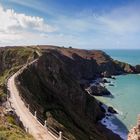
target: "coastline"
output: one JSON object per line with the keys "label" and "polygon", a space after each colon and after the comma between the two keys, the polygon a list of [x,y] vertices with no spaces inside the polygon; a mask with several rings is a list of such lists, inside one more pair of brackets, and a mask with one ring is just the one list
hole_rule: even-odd
{"label": "coastline", "polygon": [[[108,112],[108,108],[111,107],[105,104],[101,101],[98,101],[101,103],[101,107],[105,110],[105,117],[100,120],[99,122],[108,129],[112,131],[115,134],[119,135],[123,140],[127,140],[128,134],[128,132],[121,132],[123,131],[119,130],[119,126],[118,125],[114,123],[115,122],[113,121],[118,119],[117,116],[118,115],[124,114],[122,112],[118,110],[113,107],[114,110],[117,111],[117,114],[112,113]],[[94,79],[90,85],[93,86],[91,85],[96,85],[100,84],[99,85],[104,87],[107,88],[107,86],[113,85],[115,88],[115,83],[110,80],[111,79],[113,78],[108,78],[104,77],[104,78],[97,78],[95,81]],[[109,95],[100,95],[103,97],[108,97],[112,98],[113,96],[113,98],[115,97],[111,94]],[[117,78],[113,75],[111,76],[116,78],[112,79],[114,80]],[[106,82],[103,82],[103,81],[105,78]],[[99,99],[97,98],[96,98],[97,100]]]}
{"label": "coastline", "polygon": [[114,133],[120,136],[123,140],[127,140],[127,135],[129,134],[125,133],[124,133],[118,130],[118,126],[115,124],[113,122],[114,119],[117,119],[115,114],[113,114],[109,112],[108,111],[108,106],[104,104],[102,104],[102,107],[106,110],[105,117],[100,121],[102,125],[103,125],[108,129],[112,131]]}
{"label": "coastline", "polygon": [[[123,140],[127,140],[130,132],[131,132],[131,128],[133,130],[131,127],[130,129],[126,123],[126,121],[124,122],[121,120],[120,117],[125,116],[126,113],[128,114],[128,112],[120,111],[115,109],[113,104],[106,104],[108,103],[101,100],[98,101],[104,102],[103,106],[102,106],[107,112],[107,108],[108,106],[106,105],[113,105],[113,108],[118,112],[117,116],[116,114],[111,114],[111,116],[105,115],[105,117],[100,121],[101,123],[102,124],[107,128],[109,129],[114,133],[119,135]],[[124,132],[119,123],[116,122],[117,119],[120,119],[121,122],[125,125],[128,131],[126,132]],[[130,78],[132,77],[133,79],[136,78],[136,75],[140,76],[140,74],[126,74],[126,77]],[[113,82],[115,88],[118,87],[122,88],[117,84],[117,86],[114,81],[111,80],[111,84]],[[113,88],[108,84],[110,83],[105,83],[105,87],[107,88],[109,87]],[[115,97],[114,94],[113,95],[114,97],[115,98],[116,95],[118,99],[118,92],[116,92],[115,91]],[[128,83],[128,84],[131,83],[131,79]],[[117,75],[122,77],[124,75]],[[106,78],[107,80],[109,79],[110,81],[110,78]],[[132,94],[134,90],[133,88],[133,91],[131,91]],[[121,91],[123,92],[121,93],[127,93],[125,92]],[[132,100],[134,99],[130,96]],[[113,93],[114,93],[114,92],[111,91],[111,93]],[[129,95],[128,93],[128,95],[126,94],[128,97]],[[135,126],[134,124],[131,126]],[[125,79],[124,76],[123,79]],[[135,95],[134,93],[133,97]],[[123,86],[125,87],[124,84]],[[131,86],[133,86],[132,84]],[[110,90],[110,88],[108,89]],[[129,115],[131,115],[130,113]],[[128,90],[129,92],[129,89]],[[104,99],[104,96],[103,97]],[[127,119],[128,121],[128,118]]]}

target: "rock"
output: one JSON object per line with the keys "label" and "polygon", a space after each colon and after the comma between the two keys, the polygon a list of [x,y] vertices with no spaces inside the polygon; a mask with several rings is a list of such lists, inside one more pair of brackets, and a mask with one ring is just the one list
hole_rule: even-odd
{"label": "rock", "polygon": [[88,80],[80,80],[79,83],[82,89],[84,90],[90,86],[90,81]]}
{"label": "rock", "polygon": [[[70,48],[70,49],[51,46],[38,46],[37,49],[41,50],[42,54],[36,63],[28,67],[18,78],[20,85],[18,83],[17,85],[20,91],[21,95],[24,95],[26,101],[30,103],[37,108],[37,112],[39,112],[40,116],[46,119],[47,112],[53,114],[49,116],[50,121],[49,122],[51,126],[57,126],[58,130],[62,130],[68,137],[71,136],[76,140],[78,139],[83,140],[88,140],[90,135],[91,140],[112,140],[118,140],[122,139],[119,136],[108,130],[104,127],[99,130],[97,123],[99,119],[103,118],[105,114],[103,110],[99,105],[98,101],[92,96],[86,93],[82,88],[86,87],[86,84],[80,84],[79,80],[92,80],[98,77],[104,76],[105,77],[111,77],[111,75],[116,75],[116,74],[125,72],[124,67],[120,67],[122,63],[116,64],[112,58],[102,51],[92,50],[83,50]],[[23,60],[22,55],[25,51],[20,51],[22,54],[14,52],[16,48],[12,47],[13,48],[9,49],[5,55],[5,50],[0,51],[0,65],[1,63],[0,72],[7,68],[8,70],[20,62],[21,65],[26,63],[28,59]],[[110,95],[110,92],[104,87],[99,86],[95,86],[95,92],[93,89],[93,94],[100,95]],[[29,55],[32,60],[31,54],[33,53],[29,53]]]}
{"label": "rock", "polygon": [[[40,110],[41,107],[45,110],[51,113],[53,113],[52,118],[55,114],[55,120],[53,124],[50,124],[57,127],[62,125],[59,123],[58,119],[61,118],[61,121],[63,125],[63,129],[60,126],[59,131],[61,129],[68,134],[71,135],[75,136],[75,134],[74,133],[70,134],[71,130],[78,131],[79,139],[83,140],[82,135],[85,135],[86,139],[88,139],[89,135],[93,136],[94,138],[95,134],[88,128],[92,128],[92,130],[99,132],[99,136],[102,140],[104,136],[104,135],[98,131],[94,124],[95,124],[101,119],[105,116],[104,113],[96,99],[88,94],[84,91],[82,90],[81,86],[85,85],[87,83],[83,81],[82,81],[80,86],[80,83],[67,68],[65,63],[63,62],[62,64],[63,58],[62,60],[57,57],[52,53],[47,53],[40,57],[41,58],[37,61],[36,65],[30,65],[29,68],[24,71],[21,75],[19,75],[18,79],[22,85],[21,92],[27,98],[27,102],[31,102],[36,104],[34,105],[39,107],[38,108],[37,112],[41,114]],[[27,88],[30,93],[29,95],[26,91]],[[68,123],[64,123],[68,120],[69,120]],[[44,111],[42,114],[46,114]],[[85,129],[85,123],[87,127]],[[79,130],[81,129],[85,130],[83,131]],[[46,117],[45,115],[44,118]]]}
{"label": "rock", "polygon": [[115,86],[113,84],[109,84],[109,86]]}
{"label": "rock", "polygon": [[134,67],[131,65],[127,63],[121,62],[116,60],[113,62],[115,62],[117,67],[116,67],[118,70],[118,74],[127,73],[135,73],[135,67]]}
{"label": "rock", "polygon": [[102,74],[103,77],[111,78],[111,75],[108,71],[104,71]]}
{"label": "rock", "polygon": [[108,117],[113,116],[109,113],[106,113],[106,117],[107,115]]}
{"label": "rock", "polygon": [[104,107],[102,107],[102,103],[100,102],[99,104],[102,111],[102,112],[106,113],[106,111]]}
{"label": "rock", "polygon": [[111,79],[117,80],[116,79],[114,76],[111,76]]}
{"label": "rock", "polygon": [[136,65],[135,67],[135,71],[136,73],[140,73],[140,65]]}
{"label": "rock", "polygon": [[103,79],[102,82],[105,83],[109,83],[111,82],[106,79]]}
{"label": "rock", "polygon": [[106,115],[106,119],[110,119],[107,117]]}
{"label": "rock", "polygon": [[105,87],[98,85],[94,85],[90,87],[90,92],[92,95],[101,96],[106,95],[104,96],[108,95],[106,96],[111,95],[110,91],[108,91]]}
{"label": "rock", "polygon": [[140,140],[140,116],[138,116],[138,118],[137,125],[130,130],[128,135],[128,139],[126,140]]}
{"label": "rock", "polygon": [[118,114],[117,111],[113,109],[114,108],[109,106],[108,108],[108,112],[114,114]]}

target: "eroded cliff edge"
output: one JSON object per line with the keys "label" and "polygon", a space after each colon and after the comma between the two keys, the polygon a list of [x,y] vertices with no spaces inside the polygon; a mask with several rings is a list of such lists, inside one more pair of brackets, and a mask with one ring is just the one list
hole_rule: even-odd
{"label": "eroded cliff edge", "polygon": [[90,51],[86,50],[61,48],[52,46],[40,46],[42,55],[36,63],[28,67],[18,78],[18,86],[21,93],[24,97],[29,102],[38,109],[38,114],[42,114],[43,118],[47,119],[47,123],[52,126],[56,129],[61,130],[66,136],[72,140],[114,140],[118,140],[121,138],[114,134],[109,130],[104,128],[98,121],[100,119],[104,116],[104,110],[100,106],[97,100],[86,92],[83,87],[87,84],[89,80],[94,79],[98,77],[110,77],[111,75],[115,75],[127,73],[134,73],[136,68],[128,64],[117,61],[115,61],[102,51],[92,50]]}
{"label": "eroded cliff edge", "polygon": [[137,125],[133,127],[130,131],[128,135],[128,140],[140,140],[140,116],[138,116]]}

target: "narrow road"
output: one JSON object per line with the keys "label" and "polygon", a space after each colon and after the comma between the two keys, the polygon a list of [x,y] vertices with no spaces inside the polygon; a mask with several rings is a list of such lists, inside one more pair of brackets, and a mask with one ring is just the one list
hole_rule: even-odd
{"label": "narrow road", "polygon": [[10,96],[9,100],[11,103],[12,109],[13,107],[16,113],[19,117],[23,124],[26,129],[28,129],[28,132],[37,140],[56,140],[58,139],[47,131],[47,128],[46,128],[40,124],[37,120],[31,113],[25,105],[23,101],[21,99],[19,95],[19,93],[15,84],[15,79],[21,71],[25,68],[27,67],[25,65],[22,69],[17,72],[12,76],[9,79],[7,85],[8,89],[10,92]]}

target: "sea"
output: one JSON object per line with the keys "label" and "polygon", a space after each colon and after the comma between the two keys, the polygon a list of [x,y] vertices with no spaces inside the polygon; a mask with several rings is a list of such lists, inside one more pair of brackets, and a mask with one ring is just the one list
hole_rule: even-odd
{"label": "sea", "polygon": [[[111,79],[107,79],[115,86],[109,86],[109,84],[106,84],[107,89],[111,92],[113,96],[109,97],[96,97],[96,98],[109,106],[111,106],[116,110],[118,111],[118,114],[113,116],[108,119],[108,117],[103,119],[102,122],[104,124],[110,129],[121,136],[124,140],[128,139],[127,138],[127,135],[129,131],[132,127],[136,125],[138,116],[140,113],[140,75],[138,74],[127,74],[129,75],[125,75],[115,76],[116,80]],[[140,50],[104,50],[107,54],[111,56],[113,59],[118,60],[129,63],[129,64],[134,65],[140,64]]]}

